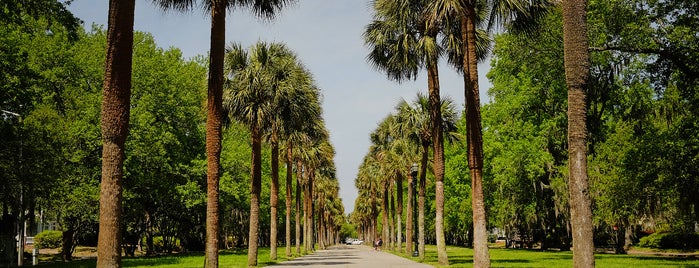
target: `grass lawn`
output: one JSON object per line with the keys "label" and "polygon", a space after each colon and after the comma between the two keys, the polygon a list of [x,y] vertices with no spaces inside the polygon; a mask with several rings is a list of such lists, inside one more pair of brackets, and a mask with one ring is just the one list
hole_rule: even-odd
{"label": "grass lawn", "polygon": [[[203,267],[204,263],[204,253],[192,253],[194,254],[150,257],[126,258],[122,259],[122,267],[155,267],[170,268]],[[240,249],[238,250],[227,250],[219,252],[219,267],[247,267],[247,249]],[[59,262],[44,264],[34,267],[51,268],[57,267],[66,268],[89,268],[96,267],[96,260],[80,260],[67,263]],[[278,260],[273,262],[269,260],[270,248],[260,248],[258,252],[258,267],[265,266],[279,262],[286,261],[287,259],[284,252],[284,247],[280,247],[278,253]]]}
{"label": "grass lawn", "polygon": [[[519,249],[498,249],[489,249],[492,267],[543,267],[547,268],[564,267],[572,267],[572,252],[556,252]],[[596,254],[596,267],[625,268],[630,267],[634,268],[657,267],[692,267],[699,268],[699,258],[666,257],[634,255]],[[185,267],[202,267],[204,262],[204,253],[194,253],[194,254],[151,257],[124,258],[122,262],[123,267],[162,267],[166,268]],[[219,255],[219,267],[247,267],[247,249],[231,250],[221,251]],[[450,263],[450,267],[472,267],[472,259],[473,253],[472,249],[450,246],[447,248]],[[36,267],[44,267],[91,268],[96,266],[95,259],[69,262],[70,263],[57,262],[40,265]],[[277,262],[269,261],[269,248],[259,248],[258,266],[265,266],[287,260],[282,246]],[[439,267],[437,263],[436,245],[427,245],[425,263]],[[417,260],[409,255],[393,252],[391,253],[410,259]]]}
{"label": "grass lawn", "polygon": [[[542,251],[519,249],[490,249],[491,263],[492,267],[543,267],[547,268],[560,267],[572,267],[572,252],[558,252]],[[644,267],[695,267],[699,268],[699,259],[695,258],[662,257],[654,256],[628,255],[605,254],[595,254],[596,267],[624,268],[631,267],[639,268]],[[473,267],[473,250],[468,248],[448,246],[447,253],[449,257],[450,267]],[[439,267],[437,261],[436,245],[427,245],[425,263]],[[415,260],[410,254],[404,254],[392,252],[397,255]]]}

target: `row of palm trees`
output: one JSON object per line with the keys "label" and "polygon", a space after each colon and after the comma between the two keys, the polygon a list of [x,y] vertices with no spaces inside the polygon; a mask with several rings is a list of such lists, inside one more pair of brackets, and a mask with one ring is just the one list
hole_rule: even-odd
{"label": "row of palm trees", "polygon": [[[270,199],[272,219],[276,218],[278,199],[278,162],[280,143],[286,143],[287,189],[286,203],[287,211],[286,255],[291,256],[290,221],[292,166],[297,169],[296,208],[296,246],[299,253],[299,218],[300,188],[304,188],[304,239],[307,251],[312,249],[314,212],[318,211],[318,226],[325,229],[318,235],[323,243],[328,242],[337,230],[343,210],[337,194],[338,188],[332,159],[334,151],[328,140],[328,135],[320,115],[318,92],[306,70],[301,66],[289,50],[278,44],[259,44],[251,49],[249,55],[238,46],[234,45],[225,50],[225,19],[227,11],[237,8],[247,8],[260,17],[270,19],[293,0],[271,0],[249,1],[221,0],[202,1],[186,0],[152,0],[165,10],[189,11],[200,7],[211,12],[211,30],[207,100],[206,144],[207,166],[206,267],[218,267],[218,255],[220,231],[218,193],[221,170],[220,160],[222,131],[227,113],[233,118],[246,124],[252,133],[251,197],[248,265],[257,266],[257,233],[259,221],[259,204],[261,181],[261,144],[264,136],[270,143],[273,151],[272,192]],[[102,179],[100,197],[100,222],[97,267],[121,267],[121,236],[120,232],[124,151],[124,144],[128,134],[128,128],[135,0],[110,0],[108,25],[107,52],[101,119],[103,138]],[[272,220],[271,230],[272,258],[276,258],[276,221]],[[322,192],[313,190],[317,173],[318,187]],[[319,201],[314,211],[314,196]],[[224,99],[224,83],[227,89]]]}
{"label": "row of palm trees", "polygon": [[[269,142],[271,149],[270,230],[271,250],[271,260],[277,259],[277,219],[279,184],[279,170],[280,150],[287,153],[281,157],[285,162],[287,168],[286,181],[287,226],[290,227],[292,172],[294,166],[297,171],[297,184],[304,188],[303,197],[305,219],[304,224],[306,250],[311,250],[314,231],[312,227],[315,213],[313,200],[317,200],[319,224],[321,226],[331,218],[341,214],[331,213],[337,204],[339,187],[335,177],[334,150],[328,140],[329,136],[324,124],[320,105],[319,90],[315,85],[311,75],[300,62],[295,54],[283,44],[259,42],[246,50],[236,44],[229,46],[225,58],[225,73],[227,78],[224,89],[223,104],[225,113],[235,120],[249,127],[252,147],[250,213],[248,252],[248,265],[257,265],[257,252],[260,208],[262,141]],[[291,255],[290,228],[286,228],[287,257]],[[326,198],[330,206],[326,207]]]}
{"label": "row of palm trees", "polygon": [[[466,131],[469,170],[472,184],[474,267],[490,267],[487,243],[486,216],[482,182],[483,152],[477,62],[487,55],[489,44],[488,31],[492,31],[495,26],[504,25],[508,30],[525,31],[535,30],[537,20],[552,7],[562,3],[554,0],[373,0],[374,20],[367,26],[364,34],[365,42],[371,48],[367,59],[378,69],[386,73],[389,79],[399,82],[415,78],[423,67],[427,72],[428,92],[430,107],[430,130],[433,159],[432,167],[435,179],[435,228],[439,265],[448,265],[444,233],[444,159],[442,117],[440,106],[440,92],[438,62],[444,54],[453,67],[463,72],[465,101]],[[564,20],[566,40],[566,70],[569,89],[569,143],[571,147],[571,174],[569,187],[571,191],[571,204],[578,206],[573,208],[572,223],[575,233],[582,234],[574,239],[576,253],[575,264],[582,266],[593,266],[591,220],[589,196],[587,192],[587,176],[585,172],[585,90],[589,63],[587,52],[585,20],[586,0],[563,1]]]}
{"label": "row of palm trees", "polygon": [[[355,184],[360,191],[351,220],[359,227],[359,231],[365,239],[376,240],[379,213],[383,216],[381,237],[387,238],[388,248],[402,250],[403,178],[408,178],[409,190],[416,183],[418,196],[414,197],[412,191],[408,190],[406,219],[412,219],[413,205],[411,200],[417,198],[418,225],[414,227],[411,220],[406,221],[406,249],[412,249],[412,238],[416,227],[418,235],[418,250],[421,258],[424,258],[425,246],[425,212],[426,179],[432,135],[430,121],[430,103],[428,97],[419,93],[412,103],[402,101],[395,107],[395,112],[387,116],[370,135],[372,144],[359,169]],[[453,101],[444,97],[440,102],[440,109],[442,117],[440,127],[447,136],[447,140],[452,141],[460,138],[456,130],[457,113]],[[414,181],[410,173],[412,164],[420,161],[418,180]]]}

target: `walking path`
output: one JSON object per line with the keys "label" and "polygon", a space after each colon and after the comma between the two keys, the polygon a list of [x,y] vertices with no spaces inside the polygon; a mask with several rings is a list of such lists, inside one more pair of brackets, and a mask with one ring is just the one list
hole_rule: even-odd
{"label": "walking path", "polygon": [[389,253],[378,251],[374,251],[371,247],[360,245],[337,245],[325,250],[319,250],[312,254],[300,257],[292,260],[269,266],[275,268],[299,268],[297,267],[312,268],[329,267],[333,268],[348,267],[369,268],[373,267],[386,268],[419,268],[434,267],[429,265],[415,262]]}

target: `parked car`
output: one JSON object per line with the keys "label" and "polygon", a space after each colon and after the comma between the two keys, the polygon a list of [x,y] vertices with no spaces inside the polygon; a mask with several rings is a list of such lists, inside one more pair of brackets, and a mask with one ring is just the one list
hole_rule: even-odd
{"label": "parked car", "polygon": [[355,238],[348,238],[345,240],[345,244],[348,245],[360,245],[364,242],[363,241]]}

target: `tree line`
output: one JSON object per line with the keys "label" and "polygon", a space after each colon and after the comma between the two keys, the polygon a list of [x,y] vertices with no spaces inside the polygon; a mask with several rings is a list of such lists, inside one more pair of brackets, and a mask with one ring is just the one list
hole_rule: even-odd
{"label": "tree line", "polygon": [[[370,48],[369,61],[395,81],[415,78],[421,68],[427,69],[429,98],[420,95],[410,103],[402,101],[371,135],[372,143],[354,183],[361,192],[351,218],[366,238],[380,236],[392,240],[401,251],[403,238],[410,252],[413,232],[418,232],[419,254],[424,257],[424,243],[437,243],[440,263],[448,264],[444,243],[474,246],[474,267],[490,266],[483,232],[513,240],[525,247],[574,249],[575,267],[594,266],[594,247],[612,247],[621,254],[649,233],[675,233],[686,240],[692,237],[699,219],[697,209],[696,145],[697,61],[697,4],[690,1],[565,1],[561,3],[542,1],[483,1],[481,7],[458,1],[372,1],[375,19],[366,27],[365,39]],[[462,113],[448,107],[449,99],[438,98],[437,64],[429,62],[445,57],[457,70],[465,73],[465,106]],[[465,63],[472,52],[475,61],[492,52],[490,102],[480,106],[476,70]],[[412,184],[417,184],[417,227],[413,226],[413,201]],[[407,119],[405,106],[422,113],[422,121]],[[418,164],[417,182],[412,182],[411,163]],[[476,43],[467,43],[464,31],[475,36]],[[422,132],[404,126],[420,122]],[[438,144],[449,138],[442,155]]]}
{"label": "tree line", "polygon": [[[335,153],[323,121],[320,105],[320,90],[299,58],[281,43],[258,43],[247,49],[233,43],[223,51],[219,104],[207,104],[207,80],[211,79],[210,59],[200,56],[185,60],[177,48],[161,49],[149,33],[133,32],[129,45],[118,46],[131,52],[114,56],[115,20],[130,18],[113,13],[124,3],[110,3],[111,22],[106,30],[96,25],[86,32],[62,2],[46,0],[29,3],[6,1],[3,11],[14,14],[4,17],[0,27],[2,74],[2,144],[0,148],[2,173],[0,193],[2,207],[1,262],[7,264],[17,263],[16,235],[24,221],[32,231],[43,221],[56,221],[63,234],[63,259],[70,260],[76,244],[97,246],[99,267],[119,267],[122,254],[133,255],[137,245],[143,246],[145,254],[178,251],[207,251],[207,265],[216,266],[218,249],[248,246],[249,265],[257,265],[257,246],[269,246],[275,260],[277,245],[286,245],[285,256],[308,252],[337,242],[344,217],[333,159]],[[207,119],[207,109],[220,104],[219,135],[208,135],[211,118]],[[218,143],[215,166],[205,151],[212,142]],[[128,75],[128,84],[120,84],[111,80],[123,79]],[[207,175],[217,164],[216,179]],[[118,105],[113,98],[126,99],[126,104]],[[122,62],[129,57],[127,74]],[[283,197],[285,205],[280,207],[279,196]]]}

